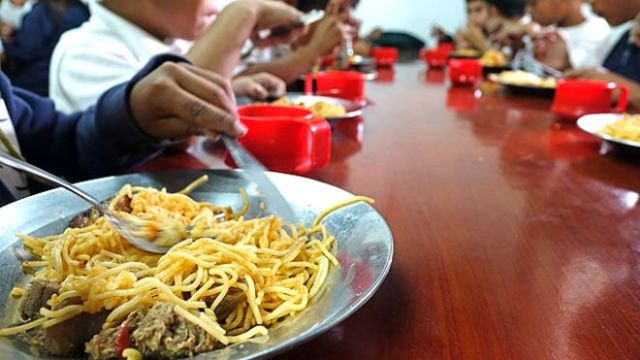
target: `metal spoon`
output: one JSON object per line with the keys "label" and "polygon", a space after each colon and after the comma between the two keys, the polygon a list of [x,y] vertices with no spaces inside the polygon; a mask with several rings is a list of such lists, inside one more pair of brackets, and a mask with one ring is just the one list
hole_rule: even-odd
{"label": "metal spoon", "polygon": [[134,246],[145,251],[158,254],[165,254],[170,248],[155,246],[150,239],[133,234],[139,230],[135,224],[127,220],[118,217],[99,201],[76,186],[59,177],[26,162],[17,159],[0,152],[0,165],[4,165],[36,177],[53,186],[63,188],[78,196],[92,205],[101,213],[102,213],[108,222],[111,223],[118,233],[130,243]]}

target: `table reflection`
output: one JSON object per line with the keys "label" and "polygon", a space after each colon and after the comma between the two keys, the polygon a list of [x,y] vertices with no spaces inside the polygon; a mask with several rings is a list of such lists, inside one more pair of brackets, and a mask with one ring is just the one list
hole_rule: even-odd
{"label": "table reflection", "polygon": [[424,72],[424,80],[426,83],[433,84],[441,84],[445,83],[446,73],[444,69],[429,69]]}

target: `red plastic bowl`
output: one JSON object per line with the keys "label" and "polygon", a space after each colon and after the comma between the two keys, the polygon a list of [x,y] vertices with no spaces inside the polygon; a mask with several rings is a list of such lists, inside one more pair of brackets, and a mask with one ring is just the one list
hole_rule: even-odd
{"label": "red plastic bowl", "polygon": [[377,65],[388,66],[396,64],[398,60],[399,52],[397,48],[389,47],[377,47],[372,50],[371,55],[375,61]]}
{"label": "red plastic bowl", "polygon": [[366,77],[363,73],[351,71],[326,71],[307,75],[305,79],[305,93],[323,96],[336,97],[360,102],[365,100],[365,89]]}
{"label": "red plastic bowl", "polygon": [[[270,105],[248,105],[238,108],[239,119],[248,129],[247,134],[239,140],[249,151],[271,171],[299,174],[303,174],[329,163],[331,151],[331,126],[325,119],[316,116],[310,111],[302,108]],[[234,166],[228,154],[225,160],[229,165]]]}
{"label": "red plastic bowl", "polygon": [[456,85],[469,86],[474,85],[481,81],[483,77],[483,67],[481,61],[478,59],[450,59],[448,64],[449,70],[449,76],[452,84]]}
{"label": "red plastic bowl", "polygon": [[445,68],[447,64],[450,51],[437,49],[429,49],[423,51],[422,56],[425,61],[429,67],[429,68],[434,69],[438,69]]}

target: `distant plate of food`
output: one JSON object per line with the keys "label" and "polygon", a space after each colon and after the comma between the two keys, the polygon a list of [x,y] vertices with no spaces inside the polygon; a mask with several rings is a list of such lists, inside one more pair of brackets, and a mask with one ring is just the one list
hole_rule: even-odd
{"label": "distant plate of food", "polygon": [[557,79],[552,77],[543,77],[527,72],[519,70],[514,71],[504,71],[499,74],[491,74],[489,77],[490,80],[500,84],[508,91],[515,94],[528,95],[546,97],[554,97],[557,84]]}
{"label": "distant plate of food", "polygon": [[80,187],[107,203],[120,216],[134,216],[155,222],[165,219],[190,228],[165,255],[148,254],[132,246],[118,235],[99,212],[87,210],[86,204],[66,191],[56,189],[18,201],[0,209],[0,260],[2,264],[2,281],[0,285],[0,348],[3,359],[91,358],[100,360],[153,358],[244,359],[267,358],[301,343],[335,326],[362,306],[378,289],[390,269],[393,251],[393,240],[388,225],[366,198],[356,197],[336,187],[306,178],[274,173],[267,174],[293,208],[299,224],[288,224],[269,213],[268,206],[253,184],[245,179],[240,171],[206,170],[117,176],[81,183]]}
{"label": "distant plate of food", "polygon": [[323,96],[306,95],[301,93],[288,93],[288,94],[272,102],[273,105],[292,106],[302,107],[312,111],[316,115],[324,118],[330,121],[334,121],[355,118],[363,115],[364,105],[363,103],[333,97]]}
{"label": "distant plate of food", "polygon": [[603,140],[613,144],[625,146],[640,150],[640,115],[620,114],[594,114],[581,117],[577,122],[577,126],[584,131],[589,133]]}
{"label": "distant plate of food", "polygon": [[461,49],[452,52],[449,54],[449,58],[466,58],[475,59],[482,58],[483,54],[479,51],[470,49]]}

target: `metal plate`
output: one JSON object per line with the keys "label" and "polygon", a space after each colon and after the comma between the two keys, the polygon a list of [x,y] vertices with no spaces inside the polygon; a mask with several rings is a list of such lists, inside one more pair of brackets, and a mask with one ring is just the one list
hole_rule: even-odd
{"label": "metal plate", "polygon": [[356,118],[363,115],[365,104],[359,102],[333,97],[324,96],[306,95],[302,93],[287,93],[285,96],[295,103],[302,103],[306,107],[310,106],[320,101],[323,101],[343,106],[346,111],[346,115],[335,117],[327,117],[326,120],[333,121]]}
{"label": "metal plate", "polygon": [[[393,239],[389,228],[380,214],[367,204],[358,204],[332,213],[324,222],[329,232],[337,238],[337,256],[341,264],[340,269],[333,269],[329,279],[330,288],[293,319],[271,330],[269,336],[197,356],[196,359],[249,359],[269,357],[293,347],[322,333],[342,321],[367,302],[380,286],[390,269],[393,251]],[[23,250],[14,233],[21,232],[38,236],[60,233],[72,217],[87,208],[87,204],[62,190],[52,190],[14,203],[0,209],[0,326],[6,326],[15,320],[15,307],[18,302],[9,296],[13,285],[26,280],[21,271],[19,257]],[[170,191],[176,191],[203,174],[209,175],[209,182],[196,190],[192,195],[195,199],[208,201],[238,209],[242,205],[238,189],[244,187],[248,192],[253,210],[248,216],[257,216],[260,199],[254,188],[247,183],[238,172],[229,170],[204,170],[130,175],[100,179],[82,183],[81,187],[99,199],[108,199],[125,184],[133,184],[142,186],[165,187]],[[327,184],[301,177],[275,173],[267,174],[291,204],[298,217],[308,226],[318,213],[340,201],[349,198],[352,194]],[[26,345],[3,337],[0,341],[1,359],[35,359]]]}
{"label": "metal plate", "polygon": [[499,83],[509,92],[518,95],[533,96],[549,98],[553,98],[555,95],[555,88],[550,88],[530,86],[518,85],[503,83]]}
{"label": "metal plate", "polygon": [[601,133],[604,127],[617,121],[622,119],[624,115],[620,114],[595,114],[591,115],[587,115],[580,118],[577,122],[577,126],[584,131],[589,133],[601,139],[614,144],[630,147],[636,149],[640,149],[640,142],[635,142],[633,141],[620,139]]}

